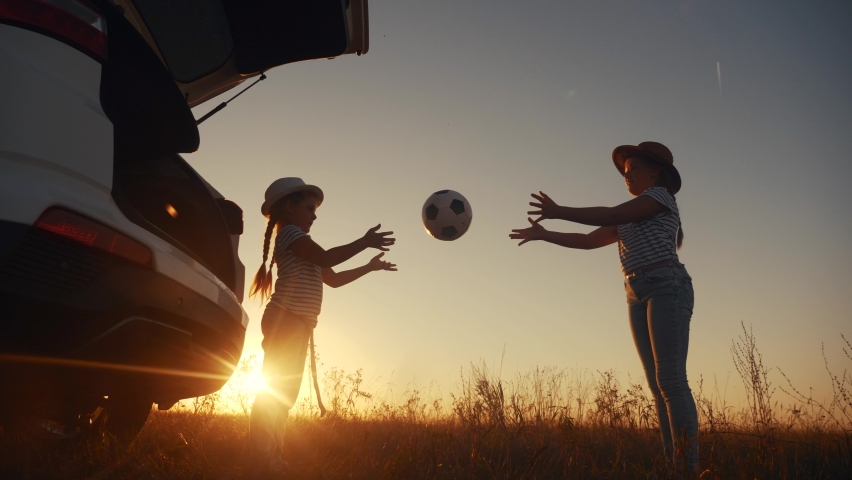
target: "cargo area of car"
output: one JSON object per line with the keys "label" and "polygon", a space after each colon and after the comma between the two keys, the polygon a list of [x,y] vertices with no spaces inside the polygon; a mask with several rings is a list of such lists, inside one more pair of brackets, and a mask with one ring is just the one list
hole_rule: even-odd
{"label": "cargo area of car", "polygon": [[130,220],[173,244],[204,266],[233,291],[238,290],[231,241],[231,232],[225,214],[237,217],[230,226],[235,229],[241,228],[241,212],[230,205],[230,211],[223,211],[223,202],[215,200],[203,182],[178,154],[162,154],[127,152],[116,156],[114,167],[113,197],[121,210]]}
{"label": "cargo area of car", "polygon": [[235,293],[240,294],[242,280],[237,278],[231,235],[241,233],[242,216],[239,208],[214,197],[207,185],[179,154],[196,150],[199,143],[198,129],[191,111],[168,71],[141,36],[124,16],[114,13],[108,16],[110,29],[109,59],[102,69],[101,99],[104,109],[114,126],[113,199],[128,219],[177,247],[209,270]]}

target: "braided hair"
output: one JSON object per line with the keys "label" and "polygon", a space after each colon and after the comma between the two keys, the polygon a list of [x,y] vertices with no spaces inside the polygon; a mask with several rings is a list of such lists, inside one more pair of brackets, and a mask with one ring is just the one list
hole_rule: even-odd
{"label": "braided hair", "polygon": [[269,249],[273,231],[278,227],[283,220],[286,207],[288,203],[292,203],[297,204],[306,198],[310,193],[299,191],[286,196],[280,199],[270,207],[270,213],[264,237],[263,250],[263,258],[262,263],[253,280],[250,290],[249,296],[253,297],[259,293],[261,301],[265,301],[271,296],[273,284],[272,267],[275,262],[274,249],[268,270],[266,264],[269,254]]}

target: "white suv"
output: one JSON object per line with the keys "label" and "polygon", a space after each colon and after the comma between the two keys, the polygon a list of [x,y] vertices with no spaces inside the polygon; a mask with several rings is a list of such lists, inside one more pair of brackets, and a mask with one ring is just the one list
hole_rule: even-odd
{"label": "white suv", "polygon": [[213,189],[178,153],[196,151],[200,138],[191,108],[275,66],[303,60],[366,52],[368,45],[366,0],[311,0],[280,2],[251,0],[0,0],[0,309],[0,379],[6,392],[0,410],[18,418],[28,412],[65,433],[96,422],[124,435],[134,435],[144,423],[153,402],[166,409],[178,400],[217,391],[232,373],[241,354],[248,320],[241,306],[245,270],[236,253],[242,228],[242,210]]}

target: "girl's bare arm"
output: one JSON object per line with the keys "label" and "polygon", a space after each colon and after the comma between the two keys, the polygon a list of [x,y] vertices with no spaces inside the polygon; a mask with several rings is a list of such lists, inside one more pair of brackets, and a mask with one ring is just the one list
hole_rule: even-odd
{"label": "girl's bare arm", "polygon": [[618,239],[615,226],[605,226],[597,229],[587,234],[554,232],[548,230],[542,240],[551,243],[569,248],[590,250],[616,243]]}
{"label": "girl's bare arm", "polygon": [[591,207],[579,208],[559,206],[543,192],[539,192],[539,195],[531,194],[539,202],[530,202],[531,206],[539,208],[539,210],[527,212],[532,215],[540,215],[536,222],[546,219],[559,219],[592,226],[615,226],[640,221],[650,217],[662,211],[665,207],[651,197],[641,195],[629,201],[614,207]]}
{"label": "girl's bare arm", "polygon": [[535,240],[541,240],[558,245],[570,248],[588,250],[598,248],[618,242],[616,226],[603,226],[587,234],[554,232],[547,230],[537,222],[528,218],[531,226],[525,229],[514,229],[510,235],[510,239],[516,239],[521,240],[519,246],[527,242]]}
{"label": "girl's bare arm", "polygon": [[302,237],[292,242],[290,247],[296,255],[323,268],[331,268],[351,258],[367,248],[375,248],[386,252],[395,242],[395,238],[387,237],[394,232],[378,232],[380,224],[368,230],[364,236],[351,243],[325,250],[309,237]]}
{"label": "girl's bare arm", "polygon": [[397,271],[396,264],[381,260],[384,253],[382,252],[371,259],[371,261],[365,265],[349,270],[340,272],[336,272],[331,268],[322,268],[322,274],[323,282],[330,287],[335,288],[348,284],[357,279],[370,272],[380,270]]}

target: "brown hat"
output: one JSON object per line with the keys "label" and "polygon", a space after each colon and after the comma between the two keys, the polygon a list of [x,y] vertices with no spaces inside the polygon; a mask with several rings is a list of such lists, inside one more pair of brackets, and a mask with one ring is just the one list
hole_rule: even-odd
{"label": "brown hat", "polygon": [[628,158],[635,157],[640,157],[660,166],[667,172],[671,185],[669,185],[672,194],[677,193],[681,187],[681,178],[678,171],[673,165],[673,156],[671,152],[667,147],[660,143],[654,142],[642,142],[636,146],[628,145],[623,145],[615,148],[612,154],[612,158],[616,167],[622,175],[624,175],[625,163]]}

